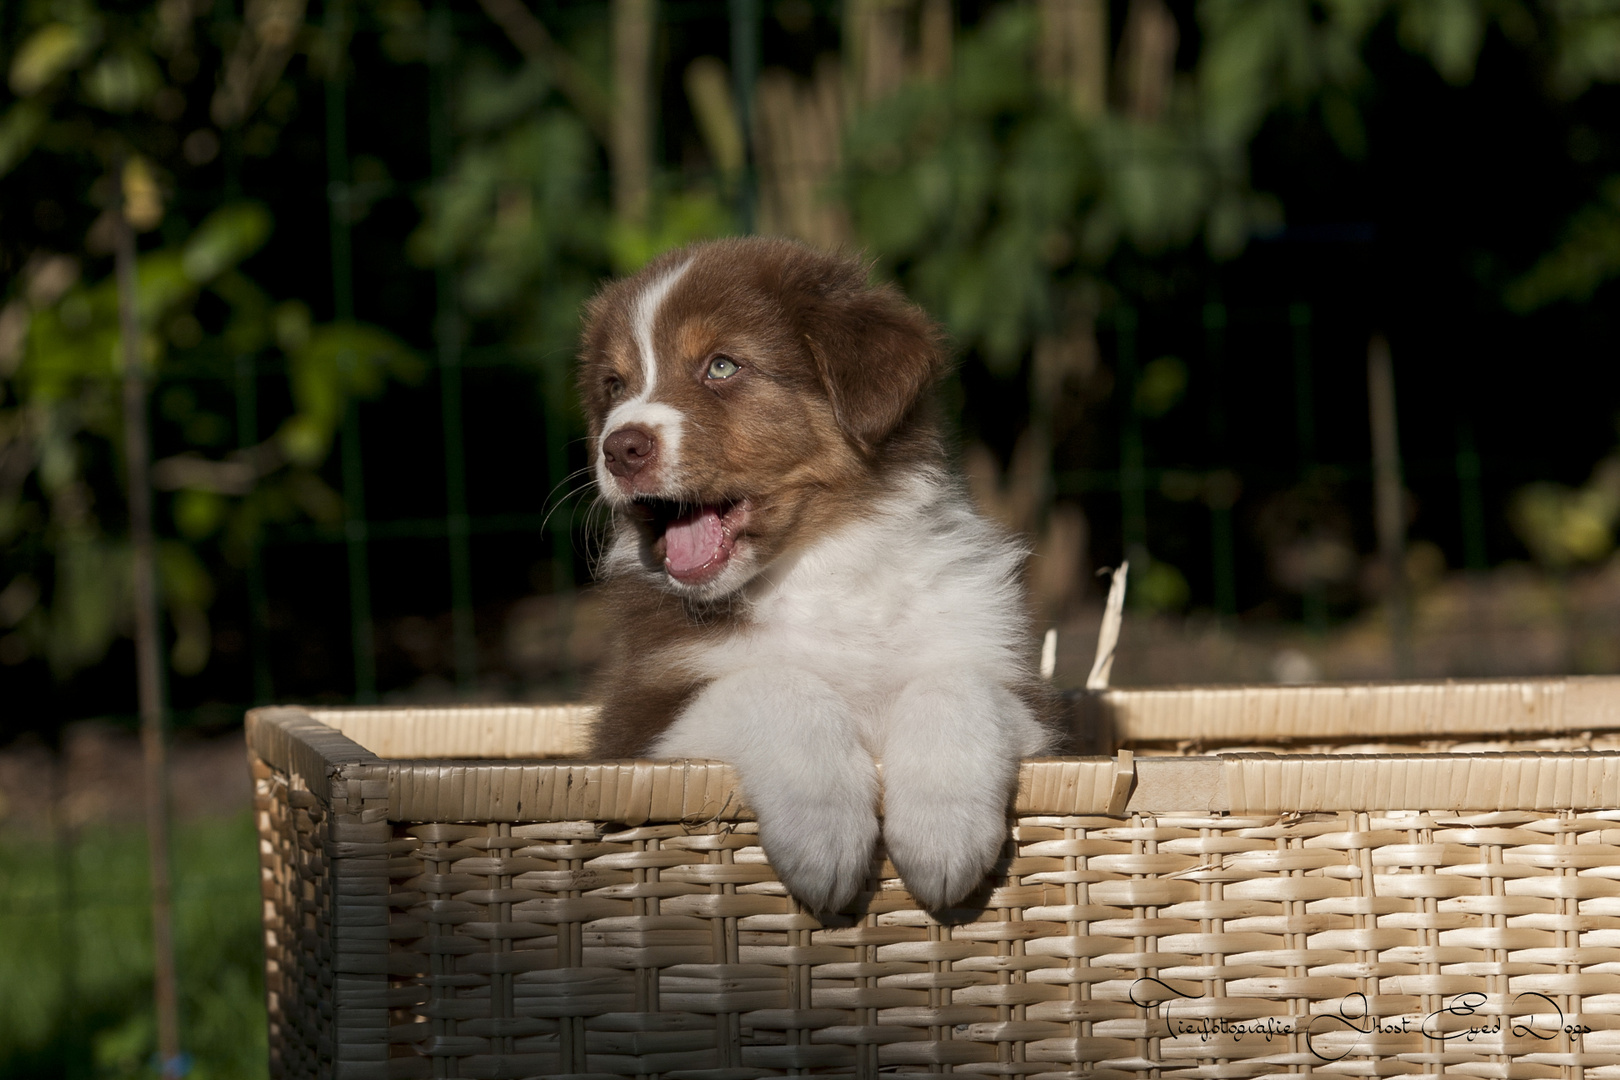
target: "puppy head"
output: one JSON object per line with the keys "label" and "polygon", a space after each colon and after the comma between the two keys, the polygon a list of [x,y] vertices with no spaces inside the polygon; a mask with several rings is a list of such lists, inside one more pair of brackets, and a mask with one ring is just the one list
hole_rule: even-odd
{"label": "puppy head", "polygon": [[636,535],[640,568],[672,592],[702,600],[721,598],[739,588],[794,545],[856,513],[899,459],[934,451],[917,408],[944,365],[934,324],[890,286],[869,286],[865,267],[855,260],[818,253],[788,240],[751,238],[717,241],[666,254],[636,275],[607,285],[588,306],[579,377],[597,486]]}

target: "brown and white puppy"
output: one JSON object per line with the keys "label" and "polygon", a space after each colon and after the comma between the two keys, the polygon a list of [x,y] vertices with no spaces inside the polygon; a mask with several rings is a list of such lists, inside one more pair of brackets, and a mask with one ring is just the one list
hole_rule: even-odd
{"label": "brown and white puppy", "polygon": [[973,890],[998,858],[1019,760],[1053,744],[1029,661],[1018,547],[973,512],[947,465],[927,396],[945,363],[935,326],[892,287],[869,285],[863,265],[783,240],[753,238],[701,244],[665,255],[631,278],[608,284],[588,307],[580,378],[596,482],[615,519],[602,567],[612,618],[612,652],[601,683],[596,755],[713,758],[733,763],[760,821],[762,844],[781,881],[814,911],[848,904],[865,881],[879,833],[879,760],[882,764],[883,840],[912,895],[931,910],[949,906]]}

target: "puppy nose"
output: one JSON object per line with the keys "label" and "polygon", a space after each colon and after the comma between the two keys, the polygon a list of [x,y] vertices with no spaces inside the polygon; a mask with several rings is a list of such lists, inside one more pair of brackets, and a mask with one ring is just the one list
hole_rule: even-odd
{"label": "puppy nose", "polygon": [[653,460],[658,445],[650,432],[638,427],[630,426],[618,429],[604,439],[602,446],[605,463],[609,472],[616,477],[627,478],[639,472]]}

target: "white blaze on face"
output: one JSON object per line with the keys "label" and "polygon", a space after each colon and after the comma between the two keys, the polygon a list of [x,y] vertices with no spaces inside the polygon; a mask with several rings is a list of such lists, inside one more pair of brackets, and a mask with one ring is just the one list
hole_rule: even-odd
{"label": "white blaze on face", "polygon": [[599,489],[611,498],[619,492],[614,477],[608,472],[600,441],[621,428],[631,425],[645,428],[658,445],[659,469],[667,477],[677,474],[683,431],[683,415],[671,406],[653,400],[658,380],[658,359],[653,336],[657,316],[666,297],[691,264],[689,259],[651,282],[636,299],[632,311],[632,333],[638,354],[642,377],[641,387],[634,397],[619,403],[611,409],[604,421],[596,455],[596,476]]}

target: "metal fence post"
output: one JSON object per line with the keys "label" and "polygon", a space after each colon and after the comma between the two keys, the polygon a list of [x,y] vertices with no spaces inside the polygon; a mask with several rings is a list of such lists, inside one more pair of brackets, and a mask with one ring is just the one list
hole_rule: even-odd
{"label": "metal fence post", "polygon": [[[1206,499],[1211,515],[1211,547],[1215,611],[1222,618],[1234,617],[1237,611],[1234,537],[1232,509],[1224,481],[1220,492],[1206,488]],[[1224,462],[1228,452],[1225,389],[1225,345],[1228,311],[1223,303],[1216,301],[1204,304],[1203,313],[1206,355],[1211,388],[1208,422],[1212,448]]]}
{"label": "metal fence post", "polygon": [[[253,681],[253,701],[256,705],[268,703],[273,697],[273,684],[268,644],[268,604],[262,557],[263,545],[256,529],[249,540],[246,573],[249,608],[249,636]],[[255,357],[244,353],[235,358],[235,399],[238,448],[246,451],[258,442],[257,405],[257,374]]]}
{"label": "metal fence post", "polygon": [[1385,599],[1394,667],[1398,676],[1408,676],[1411,667],[1410,612],[1405,563],[1405,509],[1392,360],[1389,344],[1382,335],[1374,335],[1368,346],[1369,408],[1374,471],[1375,517],[1380,551],[1386,578]]}
{"label": "metal fence post", "polygon": [[[563,364],[543,362],[543,384],[541,389],[544,411],[546,469],[550,498],[567,501],[566,486],[570,480],[568,448],[571,425],[568,369]],[[560,633],[561,667],[566,681],[571,683],[576,672],[569,642],[572,634],[577,573],[573,555],[574,515],[559,506],[558,511],[546,517],[546,530],[549,534],[552,560],[552,588],[556,601],[556,619]]]}
{"label": "metal fence post", "polygon": [[757,203],[755,160],[752,121],[754,88],[758,80],[761,45],[761,28],[759,0],[729,0],[731,62],[735,105],[744,149],[742,174],[739,179],[737,194],[739,226],[744,233],[754,232]]}
{"label": "metal fence post", "polygon": [[[442,261],[434,268],[437,311],[434,325],[439,369],[446,478],[446,525],[450,564],[452,643],[457,685],[464,693],[473,690],[477,675],[476,641],[471,591],[471,565],[462,398],[462,360],[463,327],[456,295],[454,268]],[[431,13],[429,56],[430,88],[429,134],[433,179],[440,180],[450,168],[452,149],[448,77],[452,49],[451,12],[445,0],[438,0]]]}
{"label": "metal fence post", "polygon": [[[1317,469],[1312,342],[1313,313],[1310,305],[1298,301],[1289,307],[1289,321],[1292,332],[1292,346],[1295,399],[1296,442],[1298,458],[1298,483],[1310,486],[1316,479]],[[1322,582],[1312,577],[1305,582],[1302,598],[1304,620],[1309,630],[1318,635],[1326,631],[1327,611]]]}
{"label": "metal fence post", "polygon": [[[346,136],[346,45],[352,33],[346,1],[338,0],[329,8],[326,23],[331,66],[326,80],[326,116],[328,191],[334,317],[341,322],[354,319],[349,166]],[[375,701],[375,663],[363,481],[363,460],[357,404],[351,400],[346,408],[341,435],[341,469],[350,590],[351,633],[356,701]]]}
{"label": "metal fence post", "polygon": [[1289,322],[1292,333],[1292,353],[1294,376],[1296,435],[1300,477],[1307,480],[1316,464],[1316,450],[1314,400],[1314,376],[1312,350],[1312,333],[1313,313],[1310,305],[1300,302],[1289,306]]}
{"label": "metal fence post", "polygon": [[1481,460],[1476,448],[1472,422],[1466,418],[1457,421],[1455,466],[1457,478],[1464,553],[1464,564],[1469,571],[1478,573],[1488,569],[1488,560]]}
{"label": "metal fence post", "polygon": [[1489,569],[1481,462],[1476,446],[1472,419],[1464,417],[1458,419],[1455,429],[1456,444],[1455,467],[1457,479],[1464,559],[1467,575],[1467,594],[1469,635],[1467,647],[1471,663],[1478,673],[1489,674],[1493,667],[1490,661],[1492,635],[1489,628],[1490,614],[1485,585],[1487,573]]}
{"label": "metal fence post", "polygon": [[1136,403],[1137,381],[1136,331],[1138,314],[1131,307],[1120,307],[1114,318],[1116,337],[1115,344],[1118,385],[1122,407],[1120,485],[1122,513],[1122,534],[1125,556],[1144,571],[1150,565],[1146,537],[1146,505],[1144,452],[1139,411]]}

